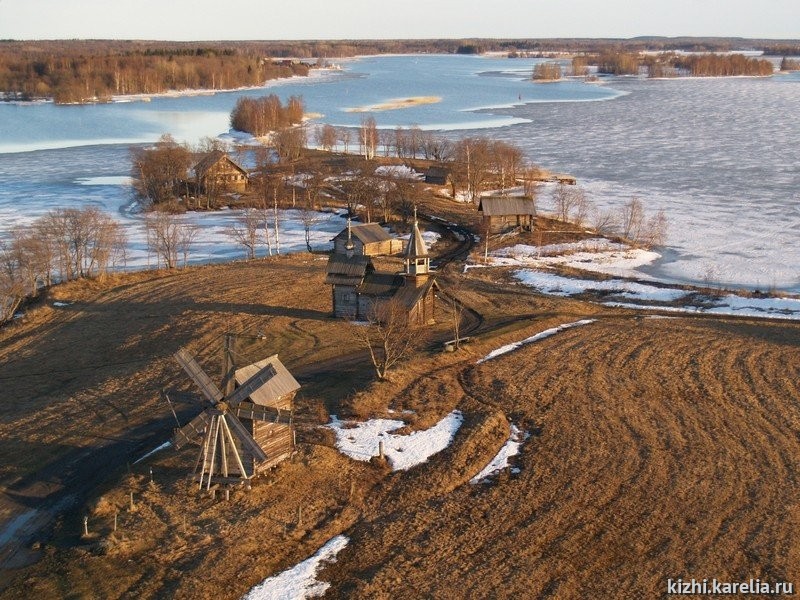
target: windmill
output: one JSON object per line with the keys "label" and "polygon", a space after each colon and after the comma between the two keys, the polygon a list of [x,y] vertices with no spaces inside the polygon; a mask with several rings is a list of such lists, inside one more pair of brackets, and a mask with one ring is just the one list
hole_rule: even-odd
{"label": "windmill", "polygon": [[233,335],[225,335],[225,375],[223,379],[223,392],[203,370],[192,355],[183,347],[174,354],[176,360],[193,381],[201,393],[205,409],[187,424],[177,430],[171,442],[177,451],[191,442],[200,441],[200,450],[195,468],[195,477],[201,489],[211,490],[213,485],[249,484],[249,480],[262,471],[290,455],[294,448],[291,404],[293,396],[299,385],[275,356],[238,370],[233,367],[231,347]]}

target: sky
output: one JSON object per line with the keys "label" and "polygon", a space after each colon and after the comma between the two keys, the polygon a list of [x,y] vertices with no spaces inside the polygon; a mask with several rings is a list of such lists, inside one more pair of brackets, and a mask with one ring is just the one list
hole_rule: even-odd
{"label": "sky", "polygon": [[397,0],[390,2],[369,0],[195,0],[0,0],[0,39],[137,39],[160,40],[244,40],[424,38],[454,38],[631,37],[647,35],[676,36],[711,36],[765,38],[800,38],[800,0],[571,0]]}

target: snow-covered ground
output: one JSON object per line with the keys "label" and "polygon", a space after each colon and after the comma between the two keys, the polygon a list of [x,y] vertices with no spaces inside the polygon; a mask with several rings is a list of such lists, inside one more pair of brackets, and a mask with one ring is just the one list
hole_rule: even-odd
{"label": "snow-covered ground", "polygon": [[[423,231],[421,234],[424,241],[429,248],[437,242],[442,237],[439,233],[432,231]],[[407,242],[410,238],[410,233],[402,235],[396,237]]]}
{"label": "snow-covered ground", "polygon": [[317,574],[325,563],[335,562],[337,554],[347,546],[349,539],[343,535],[338,535],[330,540],[312,556],[289,569],[281,573],[268,578],[253,588],[241,600],[300,600],[323,596],[331,584],[317,580]]}
{"label": "snow-covered ground", "polygon": [[[226,209],[212,212],[190,212],[177,216],[178,221],[197,227],[197,234],[189,253],[189,263],[220,262],[246,258],[246,249],[232,239],[227,231],[236,224],[243,211]],[[124,269],[140,269],[155,266],[155,256],[148,252],[147,239],[143,215],[135,213],[124,213],[122,219],[128,239],[128,246],[124,263],[117,266]],[[284,254],[306,251],[304,215],[298,209],[279,210],[279,231],[280,253]],[[309,239],[313,250],[328,250],[332,248],[331,239],[347,225],[341,212],[319,212],[314,214],[310,229]],[[259,246],[255,254],[260,257],[266,256],[268,252],[263,226],[259,229]],[[267,216],[274,253],[276,249],[274,214],[270,210]]]}
{"label": "snow-covered ground", "polygon": [[[509,467],[509,459],[514,456],[518,455],[521,447],[525,440],[529,437],[528,433],[524,432],[512,423],[510,426],[510,434],[508,439],[494,458],[477,474],[470,481],[471,484],[476,484],[484,482],[493,475],[504,469]],[[517,473],[519,469],[512,469],[512,472]]]}
{"label": "snow-covered ground", "polygon": [[327,426],[335,432],[337,439],[336,446],[344,454],[356,460],[368,461],[379,453],[379,442],[383,442],[385,455],[394,471],[406,470],[416,465],[426,462],[428,458],[446,448],[452,441],[463,421],[463,414],[457,410],[450,413],[428,430],[416,431],[405,436],[390,433],[405,426],[404,421],[389,419],[374,419],[363,422],[342,422],[332,415],[332,422]]}
{"label": "snow-covered ground", "polygon": [[[713,295],[703,294],[682,289],[649,285],[618,279],[599,281],[566,277],[544,272],[523,269],[515,272],[514,276],[522,283],[546,294],[561,296],[571,296],[593,291],[602,293],[604,305],[624,308],[662,310],[678,312],[800,320],[800,297],[746,297],[728,293],[721,293]],[[670,303],[679,300],[685,300],[685,306],[673,307],[649,304],[656,302]]]}
{"label": "snow-covered ground", "polygon": [[592,272],[624,277],[648,278],[636,269],[651,264],[662,256],[656,252],[650,251],[612,242],[604,238],[593,238],[578,242],[547,245],[541,247],[519,244],[492,252],[488,264],[496,266],[528,266],[542,268],[553,266],[564,266]]}
{"label": "snow-covered ground", "polygon": [[514,272],[514,276],[521,282],[546,294],[565,297],[577,295],[591,291],[599,292],[611,296],[639,300],[657,302],[672,302],[685,297],[690,293],[681,289],[660,287],[619,279],[605,280],[601,281],[566,277],[550,273],[524,269]]}
{"label": "snow-covered ground", "polygon": [[[650,276],[644,275],[638,269],[660,258],[658,253],[630,247],[601,238],[594,238],[573,243],[555,244],[539,247],[519,244],[499,249],[491,253],[487,263],[466,265],[465,270],[489,266],[524,267],[513,272],[514,277],[521,283],[545,294],[566,297],[595,292],[602,297],[602,303],[609,306],[637,309],[667,310],[681,312],[794,319],[800,319],[800,297],[746,297],[724,292],[709,295],[667,285]],[[612,275],[615,279],[605,280],[562,276],[549,271],[554,267],[567,267],[593,274]],[[673,303],[681,300],[685,306],[669,307],[651,303]],[[623,280],[622,277],[643,279],[651,283]]]}
{"label": "snow-covered ground", "polygon": [[476,364],[480,364],[516,350],[525,345],[536,342],[554,335],[564,330],[593,323],[595,319],[587,319],[560,325],[556,327],[548,329],[520,341],[505,345],[492,351],[484,357],[478,360]]}

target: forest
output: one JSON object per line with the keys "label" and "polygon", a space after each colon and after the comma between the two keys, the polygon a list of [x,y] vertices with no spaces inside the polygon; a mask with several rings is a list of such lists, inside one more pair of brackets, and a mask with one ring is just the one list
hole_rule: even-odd
{"label": "forest", "polygon": [[0,44],[0,92],[8,100],[25,100],[51,98],[57,103],[77,103],[109,100],[115,95],[163,93],[169,91],[201,89],[226,89],[249,86],[259,86],[269,79],[308,74],[309,64],[298,61],[274,61],[255,54],[228,48],[153,48],[123,51],[111,49],[107,52],[84,53],[80,46],[74,48],[67,43],[62,50],[47,50],[36,47],[12,50],[5,44]]}
{"label": "forest", "polygon": [[580,55],[573,58],[573,72],[585,69],[585,64],[597,64],[598,73],[616,75],[631,75],[646,74],[652,78],[684,76],[705,77],[734,76],[768,76],[774,74],[774,67],[771,61],[761,58],[750,58],[742,54],[724,54],[706,53],[690,54],[670,52],[643,54],[625,51],[613,52],[609,51],[594,55]]}

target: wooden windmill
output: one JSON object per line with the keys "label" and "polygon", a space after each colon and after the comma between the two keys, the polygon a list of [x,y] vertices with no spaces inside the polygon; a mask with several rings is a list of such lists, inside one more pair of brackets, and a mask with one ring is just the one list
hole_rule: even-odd
{"label": "wooden windmill", "polygon": [[233,367],[230,350],[232,335],[226,335],[225,353],[226,359],[223,392],[202,369],[190,353],[182,347],[174,356],[202,393],[205,410],[187,424],[176,431],[172,444],[178,450],[192,442],[200,441],[200,450],[195,468],[195,477],[201,488],[211,489],[217,485],[249,484],[250,479],[290,455],[294,449],[294,433],[292,421],[292,399],[299,385],[275,356],[238,370]]}

